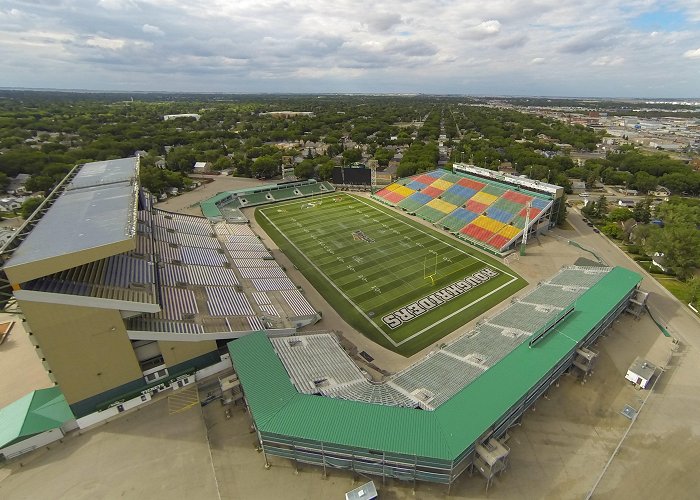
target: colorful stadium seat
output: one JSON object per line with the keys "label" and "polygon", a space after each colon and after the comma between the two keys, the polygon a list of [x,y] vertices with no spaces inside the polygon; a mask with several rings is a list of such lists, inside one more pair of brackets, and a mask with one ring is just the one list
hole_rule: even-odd
{"label": "colorful stadium seat", "polygon": [[534,219],[551,205],[552,200],[534,193],[518,191],[496,181],[474,178],[468,175],[449,172],[442,170],[436,170],[400,180],[378,192],[375,196],[393,205],[403,209],[465,238],[477,241],[499,251],[509,244],[520,235],[525,224],[526,207],[531,204],[530,219]]}

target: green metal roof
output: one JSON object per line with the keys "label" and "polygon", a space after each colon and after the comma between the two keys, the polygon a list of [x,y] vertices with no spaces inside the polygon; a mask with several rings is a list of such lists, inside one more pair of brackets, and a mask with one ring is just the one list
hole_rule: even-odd
{"label": "green metal roof", "polygon": [[60,427],[66,422],[75,418],[61,391],[58,387],[37,390],[30,393],[0,410],[0,449],[40,433]]}
{"label": "green metal roof", "polygon": [[641,280],[639,274],[617,266],[577,300],[575,311],[534,347],[525,342],[434,411],[428,411],[343,400],[298,393],[283,365],[264,333],[256,333],[231,342],[228,347],[258,429],[262,432],[370,450],[375,450],[450,461],[454,460],[518,402],[608,314]]}

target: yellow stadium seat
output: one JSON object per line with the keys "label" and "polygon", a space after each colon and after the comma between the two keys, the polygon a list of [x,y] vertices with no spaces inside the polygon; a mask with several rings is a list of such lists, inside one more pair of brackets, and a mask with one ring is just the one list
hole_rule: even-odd
{"label": "yellow stadium seat", "polygon": [[481,191],[475,194],[471,199],[477,202],[484,204],[488,206],[499,198],[495,196]]}
{"label": "yellow stadium seat", "polygon": [[509,239],[510,239],[516,236],[520,231],[519,229],[509,225],[507,225],[498,233]]}
{"label": "yellow stadium seat", "polygon": [[440,199],[432,199],[427,205],[446,214],[451,212],[457,208],[457,206]]}
{"label": "yellow stadium seat", "polygon": [[413,190],[404,186],[398,186],[394,191],[398,194],[404,197],[408,197],[409,196],[415,192],[415,190]]}
{"label": "yellow stadium seat", "polygon": [[453,183],[439,179],[438,179],[431,184],[431,186],[437,188],[437,189],[446,190],[453,185]]}

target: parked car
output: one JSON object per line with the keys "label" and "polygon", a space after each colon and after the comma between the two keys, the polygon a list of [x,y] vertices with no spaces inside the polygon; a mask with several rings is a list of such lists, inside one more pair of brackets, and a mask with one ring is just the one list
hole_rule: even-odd
{"label": "parked car", "polygon": [[586,192],[583,192],[578,195],[581,197],[589,197],[590,195],[590,194]]}
{"label": "parked car", "polygon": [[592,230],[596,233],[600,233],[600,230],[596,228],[595,228]]}

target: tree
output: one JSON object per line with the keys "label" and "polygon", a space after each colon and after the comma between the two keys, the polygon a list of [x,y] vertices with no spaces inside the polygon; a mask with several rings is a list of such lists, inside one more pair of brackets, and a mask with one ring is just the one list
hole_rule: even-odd
{"label": "tree", "polygon": [[638,245],[644,248],[646,254],[647,244],[647,240],[653,237],[654,233],[661,231],[659,227],[653,224],[638,224],[632,232],[632,240]]}
{"label": "tree", "polygon": [[587,217],[591,218],[596,216],[596,211],[597,203],[590,201],[587,200],[585,205],[581,210],[582,214],[586,216]]}
{"label": "tree", "polygon": [[346,165],[348,165],[355,162],[359,162],[362,158],[362,152],[358,149],[349,149],[342,152],[342,154]]}
{"label": "tree", "polygon": [[20,214],[22,218],[27,219],[39,206],[43,202],[43,198],[39,197],[32,197],[25,200],[20,210]]}
{"label": "tree", "polygon": [[322,180],[330,180],[332,177],[332,173],[334,166],[331,160],[327,160],[319,165],[318,172],[319,178]]}
{"label": "tree", "polygon": [[565,222],[568,215],[566,204],[567,197],[568,196],[564,195],[561,200],[560,209],[558,213],[557,214],[557,225],[559,226],[563,226]]}
{"label": "tree", "polygon": [[388,166],[389,161],[394,157],[394,151],[384,148],[377,148],[374,154],[374,158],[378,161],[379,165],[384,166]]}
{"label": "tree", "polygon": [[640,171],[635,174],[634,184],[639,192],[646,193],[655,189],[658,183],[658,179],[654,176],[644,171]]}
{"label": "tree", "polygon": [[260,156],[254,160],[251,171],[253,175],[258,178],[271,178],[277,174],[279,170],[279,162],[274,156]]}
{"label": "tree", "polygon": [[646,199],[637,203],[636,203],[632,212],[632,217],[638,222],[644,224],[648,224],[651,219],[650,203],[649,199]]}
{"label": "tree", "polygon": [[596,203],[595,210],[595,216],[602,219],[606,216],[609,210],[607,200],[605,196],[602,194]]}
{"label": "tree", "polygon": [[617,222],[609,222],[601,227],[601,231],[606,235],[612,238],[621,239],[624,235],[624,231]]}
{"label": "tree", "polygon": [[233,166],[231,159],[226,156],[221,156],[215,160],[211,165],[212,170],[216,171],[220,171],[228,169]]}
{"label": "tree", "polygon": [[304,179],[308,179],[314,176],[315,170],[315,165],[313,161],[307,159],[298,164],[294,168],[294,173],[297,178]]}
{"label": "tree", "polygon": [[662,204],[658,210],[658,216],[664,221],[665,225],[697,227],[700,223],[700,206],[692,206],[674,198],[672,202]]}
{"label": "tree", "polygon": [[672,270],[675,275],[681,279],[687,279],[692,273],[693,268],[700,263],[700,232],[695,227],[685,226],[668,226],[657,231],[653,231],[647,238],[644,245],[644,249],[648,255],[658,252],[664,255],[666,262],[666,266]]}
{"label": "tree", "polygon": [[634,218],[633,211],[627,208],[623,207],[618,207],[613,209],[609,212],[607,216],[607,220],[611,222],[623,222],[631,218]]}
{"label": "tree", "polygon": [[700,277],[696,276],[692,276],[687,282],[690,303],[695,303],[700,297]]}

